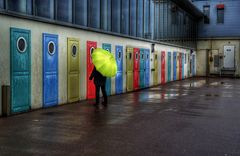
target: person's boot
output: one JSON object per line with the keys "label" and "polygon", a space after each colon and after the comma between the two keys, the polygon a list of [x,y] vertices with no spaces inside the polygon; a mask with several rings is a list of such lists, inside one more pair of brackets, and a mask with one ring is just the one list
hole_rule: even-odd
{"label": "person's boot", "polygon": [[102,101],[102,105],[105,107],[107,107],[108,106],[107,102],[104,101],[103,103]]}

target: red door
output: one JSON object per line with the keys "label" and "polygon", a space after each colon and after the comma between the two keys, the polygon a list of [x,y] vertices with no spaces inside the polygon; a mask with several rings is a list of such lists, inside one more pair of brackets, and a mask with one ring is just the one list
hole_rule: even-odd
{"label": "red door", "polygon": [[89,80],[89,78],[94,67],[94,66],[91,59],[91,54],[93,51],[93,49],[97,48],[97,42],[89,41],[87,41],[87,99],[90,99],[95,98],[96,94],[95,96],[95,88],[94,84],[92,80]]}
{"label": "red door", "polygon": [[178,59],[179,63],[179,80],[182,80],[182,55],[183,54],[179,53],[179,61]]}
{"label": "red door", "polygon": [[164,84],[165,82],[165,51],[162,51],[161,56],[161,83]]}
{"label": "red door", "polygon": [[139,62],[140,58],[139,60],[140,52],[140,50],[138,48],[134,48],[134,61],[133,59],[134,63],[134,66],[133,71],[134,69],[133,73],[134,71],[134,85],[133,83],[134,87],[134,91],[135,90],[139,88]]}

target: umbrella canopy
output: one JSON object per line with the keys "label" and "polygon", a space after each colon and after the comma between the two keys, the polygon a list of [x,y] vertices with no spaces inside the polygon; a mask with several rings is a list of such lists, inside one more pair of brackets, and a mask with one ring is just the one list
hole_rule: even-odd
{"label": "umbrella canopy", "polygon": [[103,76],[110,77],[114,77],[116,75],[117,71],[117,64],[115,59],[113,55],[109,52],[105,50],[100,48],[95,48],[92,54],[92,61],[94,65],[96,68],[96,70],[100,72]]}

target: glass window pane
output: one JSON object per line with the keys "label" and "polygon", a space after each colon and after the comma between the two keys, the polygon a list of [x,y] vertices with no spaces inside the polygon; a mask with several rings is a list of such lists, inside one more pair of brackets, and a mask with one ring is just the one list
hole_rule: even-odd
{"label": "glass window pane", "polygon": [[132,36],[136,36],[136,12],[137,4],[137,0],[131,0],[130,3],[130,35]]}
{"label": "glass window pane", "polygon": [[76,0],[75,3],[75,24],[78,24],[83,26],[87,26],[87,1],[89,0]]}
{"label": "glass window pane", "polygon": [[0,0],[0,9],[4,9],[4,0]]}
{"label": "glass window pane", "polygon": [[115,32],[120,33],[120,17],[121,17],[120,13],[121,5],[121,1],[119,0],[112,0],[112,31]]}
{"label": "glass window pane", "polygon": [[67,0],[69,1],[63,0],[58,0],[56,1],[57,3],[57,20],[67,22],[72,22],[72,0]]}
{"label": "glass window pane", "polygon": [[150,19],[149,17],[150,21],[150,25],[149,34],[151,37],[152,40],[154,37],[154,22],[155,24],[154,18],[155,20],[154,13],[154,1],[152,0],[150,0]]}
{"label": "glass window pane", "polygon": [[88,12],[88,26],[93,28],[97,28],[100,29],[100,6],[99,8],[100,4],[100,0],[89,0],[88,3],[89,1]]}
{"label": "glass window pane", "polygon": [[149,17],[150,13],[150,8],[149,10],[150,5],[148,4],[150,4],[150,0],[145,0],[144,3],[144,38],[150,39],[150,37],[149,30],[150,32],[149,28],[149,24],[151,23],[149,23],[150,19],[150,15]]}
{"label": "glass window pane", "polygon": [[49,18],[53,19],[54,17],[54,1],[50,0],[35,0],[35,15],[38,16]]}
{"label": "glass window pane", "polygon": [[101,0],[101,29],[108,31],[111,31],[111,0]]}
{"label": "glass window pane", "polygon": [[21,13],[32,14],[32,0],[8,0],[8,9],[12,11],[20,12]]}
{"label": "glass window pane", "polygon": [[217,9],[217,23],[224,23],[224,9]]}
{"label": "glass window pane", "polygon": [[129,0],[122,0],[122,8],[121,23],[121,33],[129,35]]}
{"label": "glass window pane", "polygon": [[137,11],[138,15],[137,13],[137,37],[143,37],[143,0],[138,0],[138,4]]}
{"label": "glass window pane", "polygon": [[160,30],[159,32],[160,24],[160,9],[159,5],[160,7],[159,2],[156,2],[155,5],[155,23],[154,38],[155,40],[159,40],[159,34]]}

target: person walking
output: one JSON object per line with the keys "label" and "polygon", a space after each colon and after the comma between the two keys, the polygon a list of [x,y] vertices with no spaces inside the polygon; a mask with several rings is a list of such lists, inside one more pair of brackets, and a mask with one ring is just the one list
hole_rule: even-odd
{"label": "person walking", "polygon": [[99,105],[99,98],[100,94],[99,96],[100,89],[100,87],[104,98],[104,101],[102,103],[103,106],[107,107],[107,96],[105,87],[106,83],[106,77],[101,74],[101,73],[97,71],[95,65],[94,68],[89,78],[91,81],[94,77],[94,81],[96,96],[96,103],[93,105],[96,107],[100,106]]}

